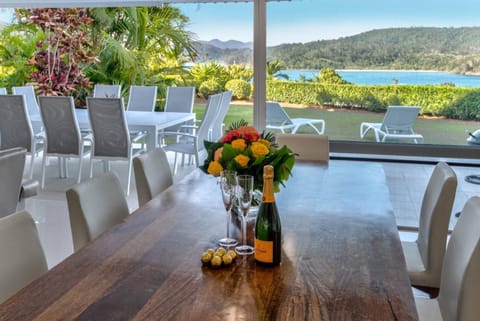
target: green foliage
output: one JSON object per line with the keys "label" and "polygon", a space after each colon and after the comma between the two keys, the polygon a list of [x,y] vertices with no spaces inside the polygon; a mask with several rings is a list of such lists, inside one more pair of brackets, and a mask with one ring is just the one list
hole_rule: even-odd
{"label": "green foliage", "polygon": [[199,93],[202,97],[206,99],[211,95],[219,93],[224,90],[222,89],[224,88],[220,81],[217,80],[212,78],[212,79],[207,80],[202,83],[201,84],[199,88]]}
{"label": "green foliage", "polygon": [[225,85],[225,89],[233,91],[233,98],[241,100],[243,99],[247,99],[250,97],[251,91],[251,85],[247,81],[240,79],[233,79],[228,81]]}
{"label": "green foliage", "polygon": [[284,63],[277,59],[273,59],[275,60],[267,61],[266,66],[266,71],[268,80],[269,79],[277,78],[278,79],[288,80],[289,79],[288,75],[284,74],[285,73],[280,73],[281,70],[286,69],[286,67]]}
{"label": "green foliage", "polygon": [[252,80],[253,74],[253,69],[243,64],[231,64],[226,67],[226,70],[228,74],[230,80],[235,79],[239,79],[244,80],[248,82]]}
{"label": "green foliage", "polygon": [[343,108],[362,109],[372,111],[385,111],[389,105],[415,105],[421,107],[421,114],[471,120],[480,118],[480,88],[464,88],[447,86],[419,85],[386,85],[366,86],[347,84],[341,85],[312,83],[268,81],[267,86],[267,99],[270,100],[309,105],[328,106]]}
{"label": "green foliage", "polygon": [[421,70],[436,70],[460,73],[480,72],[480,27],[447,28],[417,27],[410,28],[394,28],[374,30],[349,37],[345,37],[334,40],[325,40],[306,43],[285,44],[268,48],[268,59],[277,59],[284,62],[288,69],[320,69],[324,68],[345,69],[388,69]]}
{"label": "green foliage", "polygon": [[336,72],[333,68],[325,68],[321,70],[319,75],[318,76],[316,75],[314,76],[314,80],[321,83],[330,84],[347,84],[348,82],[346,81],[338,74]]}
{"label": "green foliage", "polygon": [[211,80],[217,82],[221,88],[219,91],[223,90],[225,84],[230,78],[226,68],[219,64],[214,61],[209,62],[211,63],[205,64],[195,64],[190,71],[190,75],[192,79],[194,87],[199,88],[205,81]]}

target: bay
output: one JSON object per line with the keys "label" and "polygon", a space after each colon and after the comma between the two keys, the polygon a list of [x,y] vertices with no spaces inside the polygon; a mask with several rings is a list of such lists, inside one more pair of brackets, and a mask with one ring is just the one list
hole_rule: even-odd
{"label": "bay", "polygon": [[[348,82],[360,85],[385,85],[397,83],[398,84],[421,85],[427,85],[453,84],[457,87],[480,87],[480,76],[472,75],[463,75],[444,72],[430,71],[404,71],[398,70],[394,71],[364,70],[335,70],[341,77]],[[288,75],[290,80],[294,81],[298,81],[302,75],[308,79],[313,79],[314,75],[319,75],[319,70],[283,70],[279,72]]]}

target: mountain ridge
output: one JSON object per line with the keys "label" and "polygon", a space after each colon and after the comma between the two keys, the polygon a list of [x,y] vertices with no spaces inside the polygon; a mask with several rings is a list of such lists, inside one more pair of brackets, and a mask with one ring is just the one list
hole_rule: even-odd
{"label": "mountain ridge", "polygon": [[[329,40],[320,40],[303,43],[287,43],[267,48],[267,60],[278,59],[285,64],[286,69],[321,69],[327,67],[338,69],[381,69],[435,70],[462,73],[480,73],[480,27],[410,27],[408,28],[397,28],[375,29],[350,36]],[[198,42],[199,56],[198,62],[203,62],[213,59],[224,64],[239,63],[251,65],[253,52],[246,43],[234,40],[224,41],[214,40]],[[229,46],[229,42],[242,48]]]}

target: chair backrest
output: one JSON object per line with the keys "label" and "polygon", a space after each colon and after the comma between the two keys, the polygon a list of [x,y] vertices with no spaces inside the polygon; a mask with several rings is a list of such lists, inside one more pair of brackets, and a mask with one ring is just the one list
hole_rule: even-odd
{"label": "chair backrest", "polygon": [[130,89],[127,107],[127,110],[132,111],[154,111],[156,101],[157,93],[157,86],[135,86],[131,85]]}
{"label": "chair backrest", "polygon": [[229,108],[233,93],[232,91],[226,91],[222,93],[222,99],[215,117],[214,123],[213,123],[212,127],[210,141],[218,141],[223,135],[223,124],[224,120]]}
{"label": "chair backrest", "polygon": [[479,321],[480,307],[478,300],[480,292],[480,197],[473,197],[467,201],[464,207],[453,231],[449,241],[444,260],[438,301],[442,316],[444,321]]}
{"label": "chair backrest", "polygon": [[273,125],[277,126],[288,125],[292,124],[292,122],[290,118],[286,112],[281,106],[278,102],[266,102],[266,124],[269,125]]}
{"label": "chair backrest", "polygon": [[138,200],[139,206],[142,206],[154,197],[162,192],[167,188],[173,184],[173,180],[172,175],[166,154],[161,148],[156,148],[146,153],[141,155],[133,159],[133,163],[135,178]]}
{"label": "chair backrest", "polygon": [[415,106],[389,106],[383,120],[381,130],[392,133],[393,132],[399,133],[406,132],[411,132],[413,124],[417,117],[421,107]]}
{"label": "chair backrest", "polygon": [[92,149],[93,156],[117,157],[121,157],[125,158],[129,157],[130,149],[130,137],[122,98],[97,98],[87,97],[87,106],[90,124],[93,132],[94,143]]}
{"label": "chair backrest", "polygon": [[30,116],[34,115],[38,115],[40,112],[35,93],[33,86],[20,86],[18,87],[12,87],[12,91],[13,95],[24,95],[25,97],[25,101],[27,108],[28,112]]}
{"label": "chair backrest", "polygon": [[26,148],[27,152],[31,152],[33,144],[33,131],[25,102],[25,97],[22,95],[0,95],[0,150],[9,149],[16,147],[21,147]]}
{"label": "chair backrest", "polygon": [[297,160],[311,161],[316,161],[325,163],[329,163],[329,140],[327,135],[305,134],[276,134],[276,143],[281,147],[285,145],[290,148],[293,152],[297,154],[296,157]]}
{"label": "chair backrest", "polygon": [[68,190],[66,194],[73,240],[74,250],[77,251],[101,234],[110,227],[119,223],[129,215],[129,209],[120,183],[116,175],[111,171],[78,184]]}
{"label": "chair backrest", "polygon": [[80,155],[82,146],[80,129],[76,117],[73,97],[61,96],[38,96],[39,105],[46,135],[44,152],[51,154],[55,154]]}
{"label": "chair backrest", "polygon": [[180,112],[191,113],[193,110],[195,91],[195,87],[167,87],[166,101],[164,111],[169,112]]}
{"label": "chair backrest", "polygon": [[6,88],[1,87],[0,90],[0,95],[7,95],[7,91]]}
{"label": "chair backrest", "polygon": [[426,270],[426,278],[428,273],[429,283],[439,286],[440,282],[442,264],[445,252],[448,227],[456,192],[457,184],[457,178],[455,173],[445,162],[440,162],[435,167],[427,185],[424,195],[421,208],[417,244],[424,265]]}
{"label": "chair backrest", "polygon": [[0,304],[43,274],[48,271],[47,263],[45,257],[34,221],[28,212],[22,211],[0,218],[0,255],[1,259],[0,270]]}
{"label": "chair backrest", "polygon": [[204,149],[203,141],[210,140],[210,135],[213,125],[216,116],[222,100],[222,93],[218,94],[210,95],[208,99],[206,109],[203,117],[197,132],[198,151]]}
{"label": "chair backrest", "polygon": [[94,87],[93,97],[98,98],[120,98],[121,96],[121,85],[108,85],[96,84]]}
{"label": "chair backrest", "polygon": [[26,153],[26,149],[22,148],[13,148],[6,150],[0,151],[0,217],[2,217],[10,214],[16,212],[21,189],[25,163]]}

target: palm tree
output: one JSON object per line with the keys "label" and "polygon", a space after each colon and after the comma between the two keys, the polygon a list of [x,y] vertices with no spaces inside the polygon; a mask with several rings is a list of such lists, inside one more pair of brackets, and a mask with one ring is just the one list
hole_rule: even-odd
{"label": "palm tree", "polygon": [[131,84],[154,83],[161,81],[163,77],[158,77],[159,72],[165,73],[165,66],[173,67],[175,75],[184,68],[172,64],[172,58],[181,62],[186,62],[185,57],[193,57],[196,53],[193,44],[193,35],[184,29],[189,19],[182,14],[178,8],[165,5],[161,7],[92,8],[90,13],[94,20],[92,36],[95,47],[99,48],[98,55],[98,62],[90,66],[88,73],[94,82],[115,83],[122,84],[125,89]]}
{"label": "palm tree", "polygon": [[278,73],[282,70],[285,69],[285,65],[280,61],[275,59],[271,61],[267,61],[266,66],[267,75],[267,79],[271,79],[276,78],[280,79],[287,80],[289,79],[288,75],[283,73]]}

